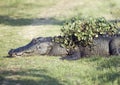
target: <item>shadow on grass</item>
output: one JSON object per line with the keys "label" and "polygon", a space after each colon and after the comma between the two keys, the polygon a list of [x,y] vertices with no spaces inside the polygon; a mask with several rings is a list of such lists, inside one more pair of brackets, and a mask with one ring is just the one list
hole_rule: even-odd
{"label": "shadow on grass", "polygon": [[110,82],[114,83],[115,80],[118,85],[120,84],[120,72],[109,72],[111,73],[106,73],[99,76],[98,77],[99,81],[106,83]]}
{"label": "shadow on grass", "polygon": [[[56,19],[54,17],[40,18],[32,18],[34,19],[30,18],[14,18],[9,16],[1,15],[0,16],[0,24],[9,25],[14,26],[18,26],[31,25],[35,26],[42,25],[64,25],[62,24],[66,22],[63,20],[64,21]],[[120,24],[120,20],[119,19],[117,20],[108,20],[111,22],[119,22]]]}
{"label": "shadow on grass", "polygon": [[116,81],[117,84],[119,85],[120,83],[120,56],[111,56],[111,57],[103,59],[99,62],[98,62],[97,66],[97,70],[103,71],[104,70],[109,70],[109,72],[105,72],[105,73],[99,75],[97,79],[101,82],[105,83],[112,82],[112,84]]}
{"label": "shadow on grass", "polygon": [[0,24],[2,24],[14,26],[18,26],[31,25],[37,26],[40,25],[61,25],[65,22],[63,21],[61,21],[56,19],[52,17],[46,18],[36,18],[32,19],[26,18],[13,18],[8,16],[4,16],[0,15]]}
{"label": "shadow on grass", "polygon": [[99,71],[101,69],[107,69],[112,68],[110,67],[116,68],[120,67],[120,56],[112,56],[108,58],[106,58],[102,60],[98,63],[98,67]]}
{"label": "shadow on grass", "polygon": [[0,70],[0,85],[62,85],[57,79],[50,77],[52,76],[47,75],[47,71],[43,69],[35,70],[37,69],[28,69],[30,70],[26,70],[22,71],[24,70],[16,71],[14,70],[4,71],[1,72]]}
{"label": "shadow on grass", "polygon": [[116,22],[120,23],[120,19],[115,19],[117,20],[108,20],[113,23],[118,23]]}

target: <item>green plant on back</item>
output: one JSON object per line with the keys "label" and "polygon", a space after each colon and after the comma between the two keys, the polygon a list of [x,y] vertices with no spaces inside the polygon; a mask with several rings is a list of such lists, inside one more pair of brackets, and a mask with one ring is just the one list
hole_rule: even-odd
{"label": "green plant on back", "polygon": [[74,18],[69,21],[65,23],[61,30],[61,36],[63,36],[63,39],[59,39],[56,41],[63,43],[64,46],[68,48],[68,49],[73,48],[76,46],[80,46],[78,45],[85,46],[92,46],[93,44],[93,40],[94,38],[99,36],[100,35],[105,35],[103,34],[110,35],[110,36],[116,34],[117,30],[117,25],[116,27],[115,23],[108,22],[104,17],[96,18],[90,17],[88,18],[84,18],[80,19],[78,18]]}

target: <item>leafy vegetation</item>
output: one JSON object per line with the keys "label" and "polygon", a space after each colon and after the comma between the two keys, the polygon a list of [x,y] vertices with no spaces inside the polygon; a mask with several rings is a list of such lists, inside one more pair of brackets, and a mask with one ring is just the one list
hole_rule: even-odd
{"label": "leafy vegetation", "polygon": [[73,48],[76,46],[80,46],[78,45],[85,46],[92,46],[93,44],[93,40],[94,38],[99,36],[100,35],[106,35],[111,36],[117,33],[117,25],[114,23],[109,22],[104,18],[103,17],[99,18],[94,18],[91,17],[83,19],[75,18],[74,18],[67,22],[65,24],[61,30],[61,36],[63,36],[63,39],[56,39],[59,40],[55,42],[59,42],[63,43],[64,46],[68,48],[68,49]]}

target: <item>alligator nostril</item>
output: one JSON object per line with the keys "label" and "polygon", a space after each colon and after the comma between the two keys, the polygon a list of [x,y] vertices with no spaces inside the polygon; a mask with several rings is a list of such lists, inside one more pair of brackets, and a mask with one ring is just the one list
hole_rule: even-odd
{"label": "alligator nostril", "polygon": [[7,53],[11,56],[13,55],[13,53],[14,49],[12,49]]}

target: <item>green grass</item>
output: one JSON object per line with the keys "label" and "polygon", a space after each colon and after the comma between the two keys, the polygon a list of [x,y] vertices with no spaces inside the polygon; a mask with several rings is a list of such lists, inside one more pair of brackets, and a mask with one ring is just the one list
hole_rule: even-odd
{"label": "green grass", "polygon": [[80,15],[84,17],[87,16],[92,16],[96,17],[100,16],[98,17],[102,16],[106,17],[108,20],[111,19],[118,18],[119,20],[120,16],[119,17],[120,13],[119,10],[120,12],[120,6],[119,5],[120,1],[116,0],[108,0],[110,1],[106,0],[99,0],[101,1],[96,0],[92,1],[86,0],[82,3],[83,4],[78,6],[73,10],[76,12],[80,14],[82,14]]}
{"label": "green grass", "polygon": [[120,1],[118,0],[93,0],[93,3],[89,0],[85,0],[80,2],[80,0],[47,0],[47,2],[44,0],[0,0],[0,85],[120,85],[120,56],[112,56],[108,58],[99,57],[83,58],[79,60],[73,61],[62,60],[58,59],[61,57],[49,56],[33,56],[29,57],[13,58],[6,58],[8,52],[11,48],[15,48],[26,44],[33,38],[41,36],[52,36],[59,35],[60,33],[60,29],[64,21],[68,19],[77,15],[81,17],[91,16],[98,17],[103,16],[109,20],[113,19],[114,20],[118,19],[119,21],[120,15],[120,4],[119,6]]}
{"label": "green grass", "polygon": [[17,58],[0,58],[0,66],[1,64],[0,71],[1,69],[0,74],[1,72],[0,79],[1,83],[0,84],[4,84],[5,82],[10,85],[14,85],[18,84],[25,85],[63,85],[101,85],[119,85],[120,81],[120,69],[119,71],[120,60],[119,62],[120,57],[116,57],[116,56],[109,58],[105,58],[95,57],[83,59],[75,61],[71,61],[61,60],[57,57],[39,56],[33,56],[35,57]]}
{"label": "green grass", "polygon": [[41,13],[42,9],[51,7],[53,5],[58,1],[56,0],[48,0],[46,4],[46,1],[44,0],[30,0],[32,1],[28,0],[2,0],[0,4],[0,11],[2,11],[0,14],[1,15],[7,15],[11,17],[17,17],[15,18],[23,17],[21,18],[26,17],[24,18],[36,17],[31,15],[34,15],[40,13]]}

